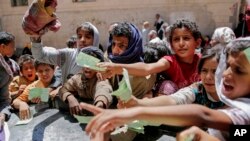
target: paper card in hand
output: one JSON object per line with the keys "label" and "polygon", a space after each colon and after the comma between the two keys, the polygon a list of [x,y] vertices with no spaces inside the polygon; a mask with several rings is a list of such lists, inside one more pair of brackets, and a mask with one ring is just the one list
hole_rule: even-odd
{"label": "paper card in hand", "polygon": [[34,98],[40,97],[38,98],[40,98],[42,102],[48,102],[49,98],[49,89],[47,88],[32,88],[30,91],[28,99],[31,100]]}
{"label": "paper card in hand", "polygon": [[94,116],[84,116],[74,115],[74,116],[78,121],[79,123],[83,123],[87,124],[93,117]]}
{"label": "paper card in hand", "polygon": [[130,82],[128,73],[126,69],[123,69],[123,78],[120,82],[119,84],[119,88],[111,94],[117,97],[121,100],[126,102],[130,99],[132,94],[132,90]]}
{"label": "paper card in hand", "polygon": [[76,61],[79,66],[86,67],[93,70],[100,71],[105,71],[105,68],[99,67],[95,65],[100,62],[100,60],[92,56],[82,52],[80,52],[77,57],[76,60]]}

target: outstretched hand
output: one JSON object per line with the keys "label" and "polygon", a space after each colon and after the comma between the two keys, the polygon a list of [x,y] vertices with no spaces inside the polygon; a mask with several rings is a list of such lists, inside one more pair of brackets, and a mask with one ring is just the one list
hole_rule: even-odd
{"label": "outstretched hand", "polygon": [[110,78],[117,74],[122,74],[122,68],[115,65],[115,63],[107,62],[100,62],[102,63],[98,63],[97,66],[100,67],[105,68],[106,71],[102,72],[99,73],[101,73],[103,78],[105,79]]}
{"label": "outstretched hand", "polygon": [[135,108],[128,109],[124,110],[111,110],[107,109],[105,110],[86,103],[82,103],[80,104],[81,108],[85,109],[91,112],[95,115],[96,115],[88,124],[85,130],[86,132],[92,136],[95,136],[95,133],[99,132],[104,133],[108,133],[106,132],[112,131],[117,127],[134,120],[133,117],[136,113],[136,112]]}

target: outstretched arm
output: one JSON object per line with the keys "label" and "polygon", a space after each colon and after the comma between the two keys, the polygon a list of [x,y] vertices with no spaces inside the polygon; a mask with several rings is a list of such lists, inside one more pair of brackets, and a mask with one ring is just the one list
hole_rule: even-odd
{"label": "outstretched arm", "polygon": [[[204,106],[192,104],[189,105],[166,106],[156,107],[139,107],[131,108],[120,110],[104,110],[99,114],[93,118],[89,124],[87,125],[86,130],[88,133],[92,133],[96,131],[105,132],[112,130],[116,127],[124,124],[129,123],[134,120],[144,120],[150,122],[150,123],[161,124],[180,126],[190,126],[194,125],[204,127],[209,127],[218,129],[223,130],[229,130],[229,125],[233,123],[227,115],[220,111],[210,109]],[[91,111],[93,107],[89,105],[81,107]]]}
{"label": "outstretched arm", "polygon": [[105,73],[109,72],[108,73],[113,76],[113,75],[118,74],[122,74],[122,68],[123,68],[127,69],[129,74],[137,76],[146,76],[152,74],[158,73],[168,69],[170,66],[169,62],[165,59],[163,58],[158,61],[159,62],[153,63],[151,63],[147,64],[142,62],[130,64],[120,64],[105,62],[103,63],[99,63],[98,66],[107,68]]}

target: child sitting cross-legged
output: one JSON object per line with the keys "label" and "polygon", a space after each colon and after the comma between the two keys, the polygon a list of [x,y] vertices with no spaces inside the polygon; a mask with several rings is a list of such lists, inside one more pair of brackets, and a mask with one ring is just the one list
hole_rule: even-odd
{"label": "child sitting cross-legged", "polygon": [[38,98],[34,98],[30,100],[28,99],[30,92],[31,89],[34,88],[49,88],[49,89],[50,98],[53,99],[56,95],[60,87],[61,81],[55,77],[54,78],[54,73],[55,67],[52,65],[45,63],[37,61],[35,63],[35,68],[37,73],[38,79],[38,80],[32,83],[25,88],[22,94],[15,99],[12,104],[14,108],[19,110],[19,115],[21,120],[27,119],[31,117],[28,103],[40,103],[42,99]]}

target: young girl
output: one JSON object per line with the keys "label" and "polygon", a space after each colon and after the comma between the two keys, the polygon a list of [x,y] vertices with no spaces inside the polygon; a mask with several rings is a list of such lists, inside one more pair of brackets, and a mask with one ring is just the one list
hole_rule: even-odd
{"label": "young girl", "polygon": [[31,55],[25,54],[20,57],[18,62],[20,69],[21,74],[20,76],[16,76],[12,81],[9,86],[9,91],[11,95],[12,100],[13,100],[19,96],[23,91],[26,87],[26,86],[30,84],[34,81],[36,80],[36,73],[34,63],[35,60],[34,59]]}
{"label": "young girl", "polygon": [[175,93],[171,95],[167,96],[163,96],[157,97],[150,99],[137,99],[134,97],[126,103],[120,101],[118,105],[120,109],[121,108],[139,106],[163,106],[172,105],[189,104],[193,103],[200,104],[213,109],[221,108],[221,107],[225,105],[220,101],[215,88],[215,72],[218,65],[217,58],[218,60],[218,53],[220,52],[220,48],[215,47],[204,52],[200,61],[198,65],[198,74],[199,72],[201,78],[201,82],[196,82],[189,86],[181,89]]}
{"label": "young girl", "polygon": [[96,27],[89,22],[86,22],[77,27],[76,31],[77,37],[77,48],[71,48],[57,49],[50,47],[43,47],[42,43],[41,42],[41,37],[31,37],[32,47],[32,53],[35,58],[39,61],[41,61],[52,64],[56,66],[59,66],[62,72],[62,82],[66,82],[68,76],[73,74],[73,75],[78,73],[81,69],[81,67],[77,65],[75,61],[76,57],[79,52],[80,49],[89,46],[94,46],[98,47],[99,45],[99,33]]}
{"label": "young girl", "polygon": [[[54,73],[55,66],[37,61],[35,63],[35,68],[37,73],[38,79],[38,80],[32,83],[26,87],[21,95],[14,100],[12,106],[13,104],[14,108],[19,109],[19,115],[21,120],[30,118],[30,113],[29,109],[28,102],[35,103],[40,103],[40,99],[39,98],[35,98],[30,101],[28,100],[29,92],[32,88],[50,88],[50,97],[53,98],[54,96],[54,91],[58,91],[58,90],[60,83],[57,82],[61,80],[55,80]],[[55,86],[56,84],[57,86],[57,87]]]}
{"label": "young girl", "polygon": [[[108,108],[109,106],[112,102],[112,98],[111,94],[113,90],[108,80],[102,81],[98,81],[96,76],[96,72],[95,71],[88,68],[84,67],[81,72],[73,76],[64,84],[60,90],[59,94],[61,99],[66,103],[68,103],[69,110],[71,115],[77,114],[78,116],[80,113],[80,109],[79,102],[82,102],[93,103],[95,106],[103,108]],[[104,61],[104,57],[102,52],[100,49],[90,46],[92,47],[88,47],[81,49],[81,51],[87,54],[95,57],[102,61]]]}
{"label": "young girl", "polygon": [[123,64],[107,63],[103,63],[99,64],[99,66],[108,68],[107,69],[106,73],[102,73],[104,77],[109,77],[115,74],[122,74],[122,68],[126,68],[131,75],[140,76],[146,76],[152,74],[158,73],[164,71],[166,72],[172,82],[168,83],[164,85],[169,85],[167,90],[165,94],[171,94],[179,89],[189,85],[195,82],[200,80],[196,67],[200,58],[200,55],[195,54],[195,49],[200,45],[201,41],[201,34],[198,29],[195,23],[187,20],[179,20],[172,25],[169,37],[170,43],[172,48],[176,55],[166,56],[162,58],[158,61],[159,62],[146,64],[141,62],[139,63],[129,64],[125,63]]}
{"label": "young girl", "polygon": [[15,50],[15,38],[12,34],[2,31],[4,32],[0,32],[0,124],[9,119],[9,118],[11,114],[8,108],[10,105],[11,100],[9,94],[8,87],[13,78],[13,73],[10,67],[6,61],[5,61],[4,57],[11,57],[13,54]]}
{"label": "young girl", "polygon": [[[225,133],[229,131],[229,126],[233,124],[234,125],[250,125],[250,98],[250,50],[250,38],[243,39],[238,39],[228,44],[228,57],[226,62],[220,62],[219,67],[224,68],[220,65],[226,64],[226,70],[222,71],[217,69],[216,77],[222,78],[220,85],[218,91],[220,98],[228,107],[224,109],[218,110],[214,110],[201,105],[191,104],[172,106],[150,107],[141,107],[131,108],[119,110],[104,110],[82,103],[81,107],[89,110],[96,114],[95,118],[91,120],[86,128],[86,132],[94,134],[94,131],[106,132],[111,130],[118,126],[128,123],[134,120],[145,120],[154,123],[182,126],[190,126],[194,125],[204,127],[209,127],[209,133],[216,136],[221,140],[227,139],[227,135],[229,135]],[[217,129],[221,130],[224,134],[218,134],[218,130],[214,130]],[[216,82],[220,82],[217,78]]]}

